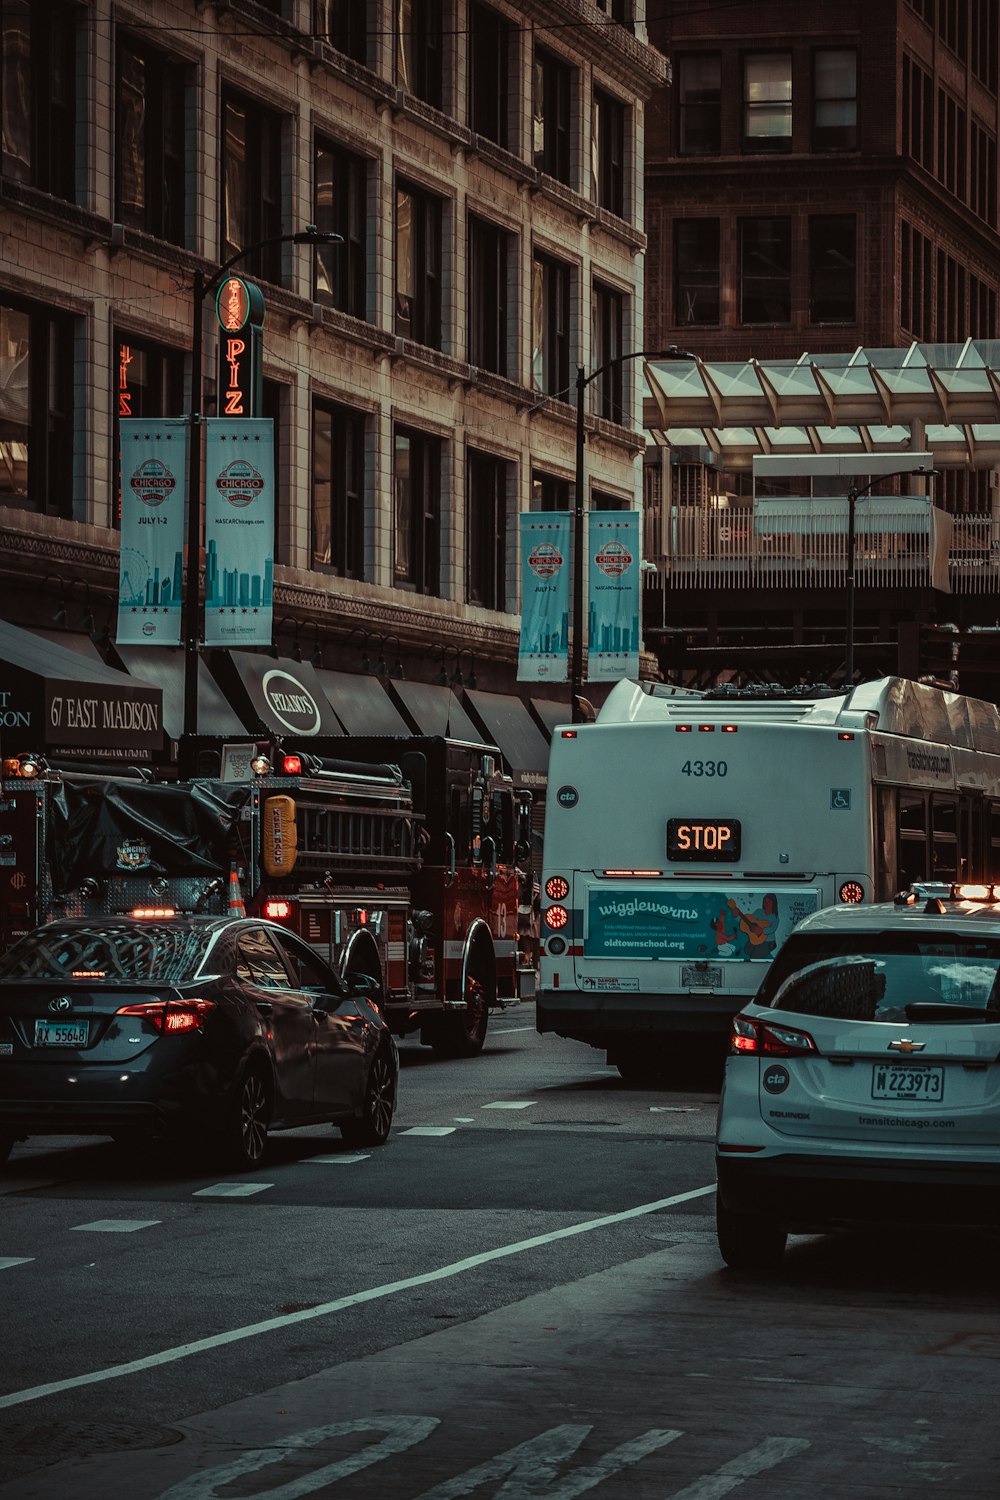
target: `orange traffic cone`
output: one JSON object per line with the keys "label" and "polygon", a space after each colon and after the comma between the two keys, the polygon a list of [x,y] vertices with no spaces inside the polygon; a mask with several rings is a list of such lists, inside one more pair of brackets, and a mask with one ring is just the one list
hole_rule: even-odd
{"label": "orange traffic cone", "polygon": [[229,910],[231,916],[246,917],[246,910],[241,890],[238,871],[232,866],[229,881]]}

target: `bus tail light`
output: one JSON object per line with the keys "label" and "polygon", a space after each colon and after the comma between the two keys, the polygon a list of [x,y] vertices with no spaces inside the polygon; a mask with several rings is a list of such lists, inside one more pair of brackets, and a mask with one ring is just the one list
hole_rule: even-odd
{"label": "bus tail light", "polygon": [[553,930],[559,930],[568,926],[569,916],[567,909],[561,905],[553,905],[544,912],[544,919],[546,926]]}
{"label": "bus tail light", "polygon": [[548,898],[558,901],[562,900],[569,894],[569,882],[562,876],[552,876],[547,879],[545,886],[545,893]]}
{"label": "bus tail light", "polygon": [[739,1013],[733,1020],[729,1047],[730,1055],[793,1056],[816,1052],[815,1042],[807,1032],[750,1018]]}
{"label": "bus tail light", "polygon": [[847,904],[858,904],[864,901],[864,889],[860,882],[853,880],[847,880],[839,886],[838,897],[841,902]]}

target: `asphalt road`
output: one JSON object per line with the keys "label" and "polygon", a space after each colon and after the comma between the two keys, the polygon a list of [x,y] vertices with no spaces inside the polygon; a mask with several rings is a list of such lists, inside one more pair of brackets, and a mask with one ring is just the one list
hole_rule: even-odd
{"label": "asphalt road", "polygon": [[715,1500],[719,1497],[996,1497],[998,1493],[1000,1350],[996,1240],[970,1234],[796,1239],[779,1274],[737,1275],[723,1269],[714,1241],[712,1146],[720,1072],[714,1059],[692,1060],[663,1091],[626,1090],[598,1052],[535,1034],[530,1005],[495,1016],[482,1058],[448,1063],[404,1042],[400,1105],[390,1143],[380,1151],[348,1152],[336,1132],[314,1128],[277,1137],[263,1169],[227,1182],[195,1160],[127,1163],[109,1143],[37,1140],[17,1147],[0,1180],[0,1290],[4,1317],[0,1376],[0,1500],[296,1500],[304,1495],[359,1500],[572,1500]]}

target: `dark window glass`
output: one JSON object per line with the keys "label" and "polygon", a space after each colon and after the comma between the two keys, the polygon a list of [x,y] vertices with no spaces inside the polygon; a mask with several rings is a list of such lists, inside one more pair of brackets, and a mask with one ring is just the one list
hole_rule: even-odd
{"label": "dark window glass", "polygon": [[441,487],[441,441],[414,431],[397,428],[394,443],[394,506],[393,581],[395,586],[428,595],[438,595],[440,591],[439,559]]}
{"label": "dark window glass", "polygon": [[531,482],[532,486],[531,511],[567,511],[571,507],[573,486],[569,480],[539,471],[533,471]]}
{"label": "dark window glass", "polygon": [[54,923],[19,940],[0,959],[0,978],[7,980],[27,979],[52,979],[65,984],[76,970],[104,976],[105,982],[128,981],[168,984],[188,980],[198,973],[207,948],[207,934],[182,927],[129,923],[99,922],[82,926],[64,926]]}
{"label": "dark window glass", "polygon": [[395,0],[397,57],[397,78],[403,89],[437,109],[443,108],[442,86],[443,14],[442,0]]}
{"label": "dark window glass", "polygon": [[313,21],[314,31],[338,51],[363,65],[367,65],[367,16],[368,0],[313,0]]}
{"label": "dark window glass", "polygon": [[0,0],[0,114],[2,121],[0,156],[3,174],[66,200],[75,201],[76,133],[76,60],[78,7],[55,0],[43,4],[30,0]]}
{"label": "dark window glass", "polygon": [[396,303],[395,330],[397,334],[436,349],[441,348],[441,276],[442,213],[440,200],[417,189],[401,184],[396,193]]}
{"label": "dark window glass", "polygon": [[786,152],[792,149],[792,101],[791,54],[786,52],[751,54],[744,58],[744,149],[756,152]]}
{"label": "dark window glass", "polygon": [[467,535],[468,567],[467,598],[469,603],[500,611],[506,609],[507,491],[509,463],[490,455],[470,451],[468,456],[467,509],[468,526]]}
{"label": "dark window glass", "polygon": [[595,282],[592,301],[592,344],[594,368],[597,372],[593,382],[595,410],[600,417],[620,424],[625,421],[624,400],[623,349],[624,331],[624,297],[620,292]]}
{"label": "dark window glass", "polygon": [[472,218],[469,230],[469,360],[473,365],[504,376],[508,374],[509,265],[512,252],[512,237],[486,221]]}
{"label": "dark window glass", "polygon": [[900,888],[904,889],[913,883],[927,878],[927,840],[926,801],[924,796],[900,793],[898,799],[898,879]]}
{"label": "dark window glass", "polygon": [[510,55],[514,33],[510,21],[484,5],[474,3],[470,8],[469,18],[470,24],[470,127],[478,134],[505,148],[509,144],[508,105]]}
{"label": "dark window glass", "polygon": [[[236,95],[224,95],[222,113],[222,239],[221,260],[227,260],[261,241],[277,239],[281,234],[281,120],[278,115]],[[277,283],[281,280],[281,245],[272,244],[245,255],[240,270]]]}
{"label": "dark window glass", "polygon": [[292,988],[292,983],[288,972],[269,933],[264,928],[252,928],[239,933],[237,941],[237,955],[236,972],[239,979],[258,988],[287,990]]}
{"label": "dark window glass", "polygon": [[721,148],[721,59],[719,53],[685,55],[679,59],[678,102],[679,113],[678,126],[679,152],[684,155],[717,154]]}
{"label": "dark window glass", "polygon": [[620,218],[625,217],[625,152],[626,112],[623,103],[596,89],[593,104],[593,160],[594,196],[599,206]]}
{"label": "dark window glass", "polygon": [[312,565],[342,577],[359,578],[364,577],[364,468],[365,420],[362,413],[341,405],[316,401],[313,412],[312,465]]}
{"label": "dark window glass", "polygon": [[811,216],[809,221],[810,287],[810,319],[814,322],[853,322],[856,318],[856,223],[854,215]]}
{"label": "dark window glass", "polygon": [[716,325],[720,322],[720,221],[716,219],[678,220],[675,225],[674,269],[675,324]]}
{"label": "dark window glass", "polygon": [[317,139],[314,155],[314,220],[320,231],[340,234],[343,243],[320,247],[315,253],[315,300],[364,320],[367,313],[367,161],[332,142]]}
{"label": "dark window glass", "polygon": [[823,49],[814,54],[814,95],[813,146],[815,150],[848,150],[857,147],[857,55],[854,49]]}
{"label": "dark window glass", "polygon": [[138,40],[127,36],[119,43],[117,59],[116,132],[116,215],[119,221],[176,244],[185,242],[185,67]]}
{"label": "dark window glass", "polygon": [[318,995],[343,997],[345,990],[338,976],[305,944],[297,940],[293,935],[284,933],[269,933],[268,935],[280,953],[289,972],[294,986],[299,990]]}
{"label": "dark window glass", "polygon": [[533,69],[533,160],[535,168],[568,185],[571,181],[571,136],[573,71],[569,65],[543,48],[536,48]]}
{"label": "dark window glass", "polygon": [[120,422],[122,418],[180,416],[184,407],[184,389],[183,385],[184,357],[180,351],[134,338],[126,333],[116,336],[117,399],[115,429],[115,458],[114,469],[115,503],[112,509],[113,526],[119,526],[121,514],[120,463]]}
{"label": "dark window glass", "polygon": [[931,878],[946,881],[958,879],[958,808],[955,798],[933,794],[931,798]]}
{"label": "dark window glass", "polygon": [[740,305],[739,318],[742,323],[788,323],[791,316],[791,284],[790,267],[791,231],[789,218],[761,218],[740,221]]}
{"label": "dark window glass", "polygon": [[532,380],[535,390],[568,401],[570,394],[570,307],[571,267],[544,255],[535,254],[532,268]]}
{"label": "dark window glass", "polygon": [[72,319],[14,299],[0,301],[0,502],[38,513],[73,517],[72,460],[74,328]]}

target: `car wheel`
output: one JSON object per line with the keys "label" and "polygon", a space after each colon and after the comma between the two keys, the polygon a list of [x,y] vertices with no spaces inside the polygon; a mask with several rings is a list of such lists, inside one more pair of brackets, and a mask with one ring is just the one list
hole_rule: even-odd
{"label": "car wheel", "polygon": [[351,1146],[379,1146],[384,1144],[389,1136],[395,1107],[396,1085],[395,1069],[387,1049],[381,1047],[373,1058],[369,1072],[361,1116],[340,1123],[339,1128],[343,1139]]}
{"label": "car wheel", "polygon": [[788,1236],[771,1220],[755,1215],[738,1213],[730,1210],[717,1198],[716,1213],[718,1245],[723,1259],[730,1268],[738,1270],[766,1270],[775,1268],[780,1264]]}
{"label": "car wheel", "polygon": [[227,1162],[234,1168],[247,1170],[259,1166],[266,1151],[269,1110],[268,1094],[264,1077],[258,1066],[251,1066],[245,1073],[241,1082],[225,1135],[224,1151]]}
{"label": "car wheel", "polygon": [[433,1050],[441,1056],[454,1057],[471,1057],[482,1053],[487,1033],[489,1010],[486,988],[475,976],[469,975],[466,984],[465,1005],[461,1010],[451,1011],[444,1016],[430,1034],[430,1042]]}

